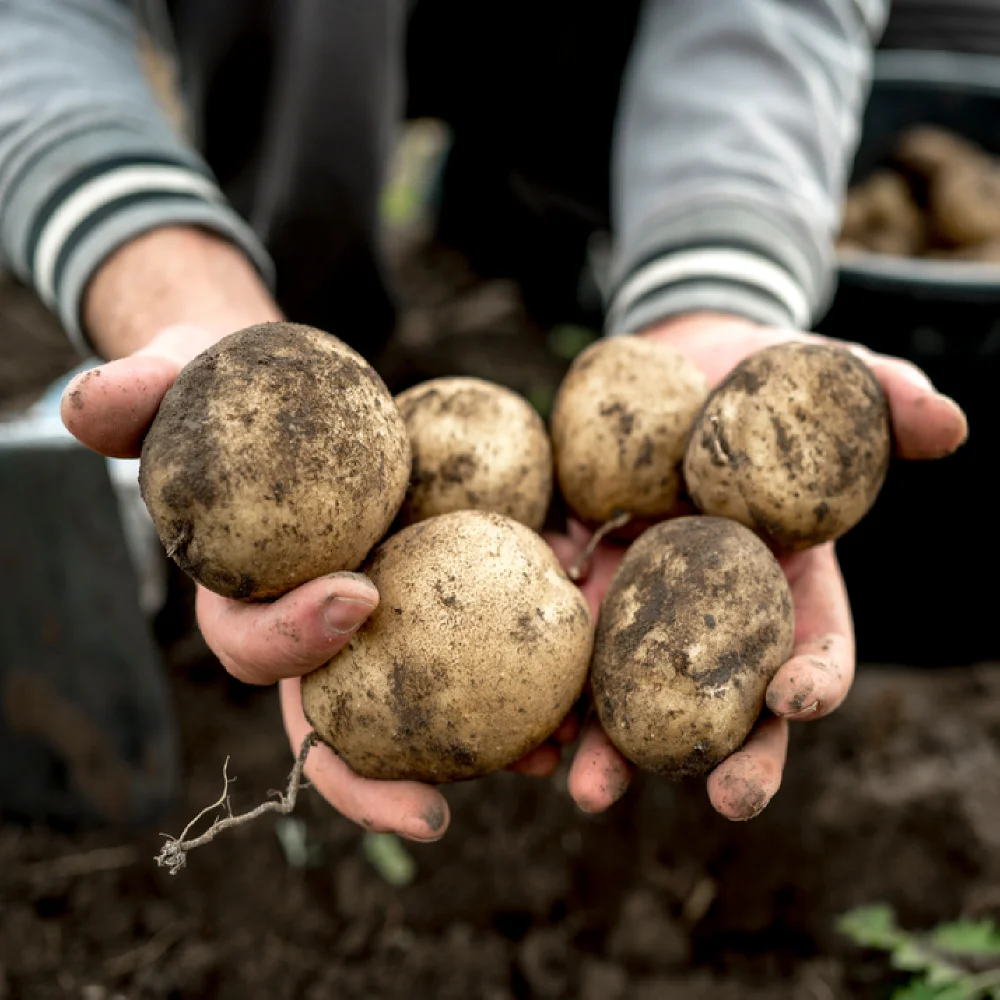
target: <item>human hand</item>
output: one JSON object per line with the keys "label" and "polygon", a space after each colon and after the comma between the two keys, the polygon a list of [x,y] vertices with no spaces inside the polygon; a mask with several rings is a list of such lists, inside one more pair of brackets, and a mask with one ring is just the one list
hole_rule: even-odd
{"label": "human hand", "polygon": [[[832,542],[780,559],[792,591],[796,616],[795,644],[791,658],[781,667],[766,690],[766,711],[742,748],[715,768],[708,777],[708,794],[714,809],[731,820],[748,820],[759,814],[779,789],[786,754],[790,721],[817,720],[837,708],[845,699],[854,677],[855,655],[852,619],[848,599]],[[875,354],[858,345],[847,345],[872,368],[888,398],[897,454],[904,459],[932,459],[947,456],[963,443],[967,434],[966,418],[955,402],[937,393],[924,374],[908,362]],[[640,335],[665,342],[695,361],[713,387],[747,355],[772,344],[792,340],[823,342],[825,337],[769,328],[724,315],[701,314],[667,322]],[[582,810],[599,813],[625,793],[634,770],[612,745],[595,718],[586,724],[569,775],[569,791]],[[603,543],[593,555],[582,589],[595,616],[625,549]],[[567,534],[548,539],[566,567],[576,563],[589,540],[589,532],[573,521]]]}
{"label": "human hand", "polygon": [[[310,582],[268,604],[250,604],[228,600],[198,585],[196,603],[198,623],[207,643],[230,675],[251,685],[279,684],[283,721],[293,749],[296,753],[311,729],[301,706],[300,677],[323,665],[342,649],[379,603],[375,585],[359,573],[338,573]],[[64,392],[61,415],[70,432],[94,450],[107,456],[133,458],[139,455],[143,438],[167,390],[188,361],[219,339],[219,335],[194,326],[171,326],[134,354],[77,376]],[[304,773],[326,800],[346,817],[372,831],[392,831],[415,841],[439,840],[449,824],[448,802],[437,789],[413,782],[370,781],[358,777],[330,748],[318,743],[309,753]],[[565,721],[555,735],[512,769],[528,774],[547,773],[559,756],[558,746],[573,741],[579,733],[575,717]]]}

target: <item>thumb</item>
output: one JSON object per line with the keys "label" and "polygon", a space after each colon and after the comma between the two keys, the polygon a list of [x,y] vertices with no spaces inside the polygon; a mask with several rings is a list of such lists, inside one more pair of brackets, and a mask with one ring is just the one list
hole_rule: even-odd
{"label": "thumb", "polygon": [[168,328],[133,355],[107,363],[78,375],[68,384],[61,401],[61,418],[71,434],[94,451],[112,458],[133,458],[139,455],[143,438],[156,413],[162,399],[184,365],[220,338],[198,327],[185,325]]}

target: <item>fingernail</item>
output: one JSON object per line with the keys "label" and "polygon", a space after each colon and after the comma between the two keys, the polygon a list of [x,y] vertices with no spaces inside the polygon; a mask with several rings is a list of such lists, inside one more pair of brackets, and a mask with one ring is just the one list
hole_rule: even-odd
{"label": "fingernail", "polygon": [[375,605],[366,601],[337,596],[329,600],[323,610],[323,618],[327,633],[333,636],[341,636],[354,631],[364,622],[374,609]]}
{"label": "fingernail", "polygon": [[774,713],[780,717],[791,720],[795,720],[810,716],[818,710],[820,701],[816,700],[809,705],[800,709],[796,709],[794,703],[791,707],[791,711],[783,713]]}
{"label": "fingernail", "polygon": [[335,596],[339,598],[359,600],[377,606],[379,598],[378,591],[370,579],[362,573],[342,571],[326,575],[325,579],[337,582],[336,592]]}

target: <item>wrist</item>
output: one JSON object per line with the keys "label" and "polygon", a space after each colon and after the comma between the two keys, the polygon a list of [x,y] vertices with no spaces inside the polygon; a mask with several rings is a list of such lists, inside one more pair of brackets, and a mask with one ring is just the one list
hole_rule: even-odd
{"label": "wrist", "polygon": [[84,327],[95,350],[105,358],[112,359],[134,354],[155,343],[170,343],[172,353],[187,354],[183,344],[190,338],[192,356],[226,334],[254,324],[283,318],[257,269],[237,246],[217,235],[191,227],[167,227],[143,234],[120,247],[97,269],[83,296],[82,313]]}
{"label": "wrist", "polygon": [[709,330],[715,331],[721,328],[751,330],[761,330],[762,325],[752,320],[729,313],[699,311],[670,317],[637,331],[637,335],[658,340],[685,339],[690,336]]}

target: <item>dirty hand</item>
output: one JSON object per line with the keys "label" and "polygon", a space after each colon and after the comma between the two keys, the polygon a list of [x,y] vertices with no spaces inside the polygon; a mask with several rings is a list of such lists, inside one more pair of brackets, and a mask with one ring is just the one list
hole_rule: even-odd
{"label": "dirty hand", "polygon": [[[748,820],[759,814],[778,790],[786,755],[789,721],[820,719],[843,703],[854,677],[855,659],[852,617],[833,542],[781,559],[794,599],[796,618],[795,644],[791,658],[782,666],[767,689],[766,713],[741,749],[713,770],[708,779],[708,793],[714,809],[731,820]],[[956,403],[936,392],[924,374],[908,362],[874,354],[859,346],[849,345],[873,370],[886,393],[890,407],[897,454],[904,459],[934,459],[949,455],[963,443],[967,434],[966,418]],[[697,363],[713,386],[747,355],[766,346],[788,340],[823,340],[815,335],[772,329],[724,315],[701,314],[670,321],[641,334],[673,346]],[[569,776],[569,791],[582,810],[601,812],[624,794],[634,769],[613,747],[595,719],[586,725]],[[603,544],[596,551],[582,588],[595,615],[624,551],[621,547]],[[590,536],[580,525],[571,522],[569,534],[549,539],[564,565],[574,564]]]}
{"label": "dirty hand", "polygon": [[[339,573],[307,583],[267,605],[251,605],[227,599],[198,586],[197,614],[202,636],[228,672],[238,680],[255,685],[279,684],[284,725],[296,752],[310,729],[301,706],[299,677],[323,665],[348,642],[378,604],[378,591],[365,576],[355,573]],[[78,376],[67,388],[62,401],[62,418],[68,429],[83,443],[107,457],[138,457],[144,436],[164,395],[186,362],[218,340],[220,335],[192,325],[170,327],[137,352]],[[304,774],[339,813],[372,831],[391,831],[414,841],[435,841],[445,834],[450,818],[446,800],[437,789],[413,782],[370,781],[361,778],[322,743],[310,751]],[[571,742],[579,734],[575,720],[568,720],[547,745],[514,768],[526,773],[548,772],[553,758],[558,759],[557,745]]]}

